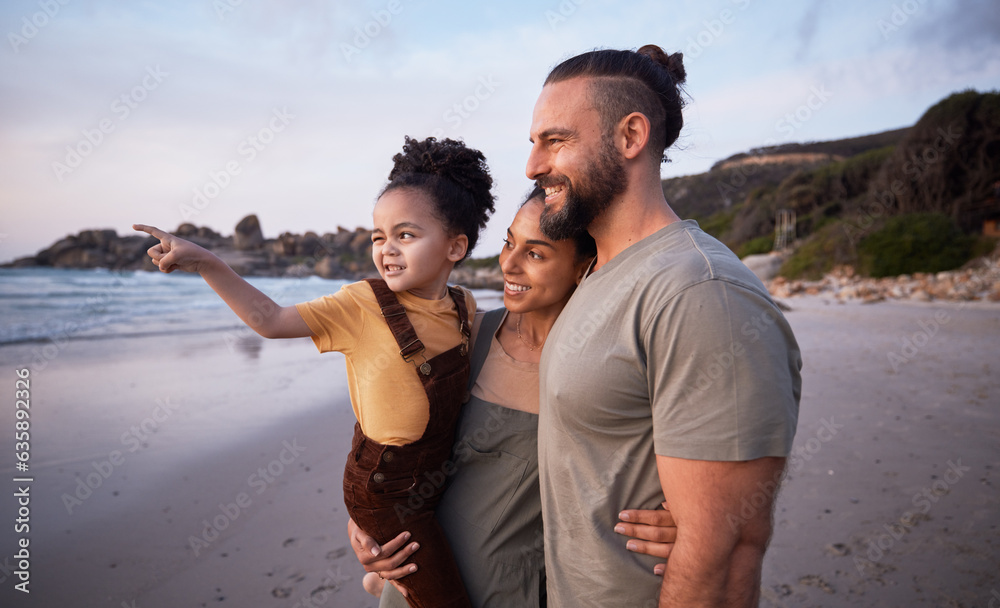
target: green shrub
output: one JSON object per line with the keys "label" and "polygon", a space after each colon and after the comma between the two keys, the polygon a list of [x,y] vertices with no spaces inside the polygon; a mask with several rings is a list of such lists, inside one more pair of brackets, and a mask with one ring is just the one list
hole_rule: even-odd
{"label": "green shrub", "polygon": [[959,267],[971,258],[976,238],[963,234],[951,218],[943,214],[929,213],[915,213],[890,217],[883,227],[863,238],[859,246],[860,271],[864,274],[874,277],[894,276],[919,272],[931,273],[949,270]]}
{"label": "green shrub", "polygon": [[485,258],[471,258],[464,261],[463,265],[472,269],[499,267],[499,254]]}
{"label": "green shrub", "polygon": [[774,243],[774,239],[773,235],[767,235],[758,237],[744,243],[736,252],[738,257],[743,258],[749,255],[768,253],[773,249]]}
{"label": "green shrub", "polygon": [[971,250],[971,258],[978,258],[992,254],[996,250],[998,243],[998,239],[983,235],[978,235],[975,240]]}
{"label": "green shrub", "polygon": [[779,271],[779,275],[788,279],[800,279],[819,280],[836,265],[855,264],[856,256],[843,222],[836,221],[825,226],[808,237],[783,264]]}
{"label": "green shrub", "polygon": [[727,232],[731,229],[733,221],[738,211],[742,208],[741,204],[717,212],[704,219],[700,219],[696,218],[700,227],[703,231],[716,238],[722,240]]}

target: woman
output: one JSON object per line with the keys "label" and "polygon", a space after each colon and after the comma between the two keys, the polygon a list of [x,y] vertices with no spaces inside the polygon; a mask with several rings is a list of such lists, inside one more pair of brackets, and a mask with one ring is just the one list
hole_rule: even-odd
{"label": "woman", "polygon": [[[471,398],[463,409],[451,470],[443,470],[440,481],[448,474],[452,480],[437,510],[437,518],[446,532],[473,606],[545,606],[544,560],[537,462],[538,365],[547,334],[592,260],[595,250],[593,240],[586,233],[559,242],[546,238],[539,229],[544,193],[536,187],[516,215],[508,231],[499,260],[505,281],[504,308],[477,315],[474,334],[478,336],[472,353]],[[356,554],[370,574],[365,577],[366,589],[377,595],[382,581],[399,579],[417,568],[404,562],[422,539],[404,546],[410,537],[402,535],[381,547],[378,557],[371,552],[378,545],[350,522],[349,531]],[[669,552],[674,532],[668,511],[628,511],[630,523],[616,526],[618,533],[658,542],[628,541],[634,550],[665,558]],[[404,608],[407,604],[395,586],[385,584],[379,606]]]}

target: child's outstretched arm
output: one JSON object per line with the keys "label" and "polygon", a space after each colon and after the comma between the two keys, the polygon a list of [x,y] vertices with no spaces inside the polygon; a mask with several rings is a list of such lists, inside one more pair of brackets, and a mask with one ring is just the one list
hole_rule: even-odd
{"label": "child's outstretched arm", "polygon": [[269,297],[248,283],[219,258],[204,248],[151,226],[134,224],[132,229],[145,232],[158,239],[160,243],[150,248],[147,252],[162,272],[169,273],[176,270],[199,273],[208,284],[249,327],[265,338],[284,338],[311,337],[313,333],[294,306],[280,307]]}

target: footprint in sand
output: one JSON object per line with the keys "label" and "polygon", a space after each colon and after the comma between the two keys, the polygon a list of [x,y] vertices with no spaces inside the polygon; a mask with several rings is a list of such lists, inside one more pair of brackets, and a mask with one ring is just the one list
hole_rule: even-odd
{"label": "footprint in sand", "polygon": [[817,575],[807,575],[800,578],[799,583],[803,585],[814,586],[828,594],[834,594],[835,592],[832,586],[821,577]]}
{"label": "footprint in sand", "polygon": [[293,591],[290,587],[275,587],[271,593],[273,597],[285,599],[291,596]]}

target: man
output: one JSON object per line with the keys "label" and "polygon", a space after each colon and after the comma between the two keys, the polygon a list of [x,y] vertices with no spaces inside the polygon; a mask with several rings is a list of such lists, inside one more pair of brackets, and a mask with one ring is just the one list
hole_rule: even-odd
{"label": "man", "polygon": [[[675,141],[682,125],[679,86],[685,79],[680,54],[667,57],[657,46],[647,46],[637,51],[594,51],[567,60],[551,71],[534,109],[527,175],[547,190],[541,228],[553,239],[585,227],[597,241],[597,259],[551,331],[542,356],[539,449],[549,607],[592,606],[757,606],[763,557],[772,529],[772,508],[797,422],[801,359],[792,331],[758,279],[723,245],[674,213],[663,196],[659,168],[665,149]],[[677,537],[662,580],[652,572],[655,559],[628,552],[610,527],[625,506],[656,507],[665,498],[677,524]]]}

